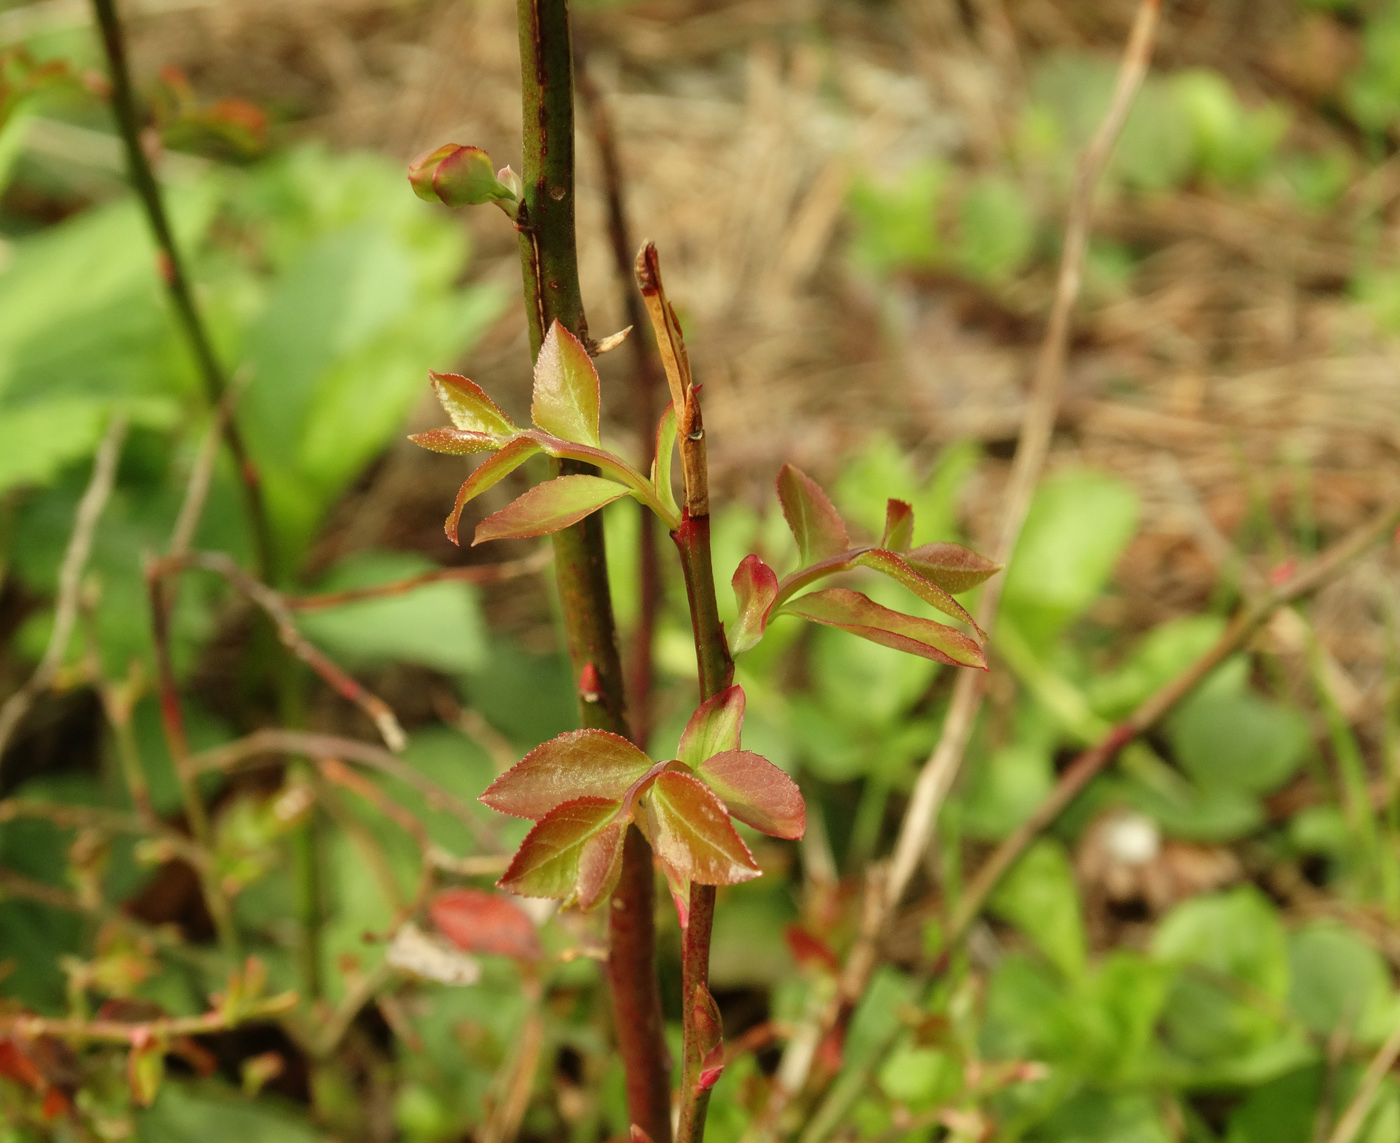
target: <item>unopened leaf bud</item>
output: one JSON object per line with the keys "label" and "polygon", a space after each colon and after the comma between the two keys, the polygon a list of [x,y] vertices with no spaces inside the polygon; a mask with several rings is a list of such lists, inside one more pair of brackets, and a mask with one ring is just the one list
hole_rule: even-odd
{"label": "unopened leaf bud", "polygon": [[476,147],[448,144],[414,158],[408,169],[408,176],[415,193],[425,201],[441,201],[452,208],[504,200],[512,203],[519,197],[516,189],[499,178],[487,153]]}

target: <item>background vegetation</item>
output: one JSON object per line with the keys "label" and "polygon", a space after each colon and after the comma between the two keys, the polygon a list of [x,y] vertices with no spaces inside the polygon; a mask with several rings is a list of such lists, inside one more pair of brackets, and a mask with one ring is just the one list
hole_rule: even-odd
{"label": "background vegetation", "polygon": [[[801,845],[753,840],[764,877],[721,892],[711,974],[734,1055],[710,1105],[710,1138],[1023,1139],[1060,1143],[1188,1141],[1400,1140],[1400,1089],[1383,1077],[1354,1125],[1342,1117],[1400,1023],[1400,606],[1393,550],[1371,550],[1316,599],[1284,611],[1085,791],[1013,867],[959,945],[944,940],[967,880],[1052,789],[1066,762],[1209,648],[1235,610],[1399,496],[1400,4],[1322,0],[1233,5],[1166,3],[1158,52],[1102,192],[1052,458],[1006,578],[988,701],[936,837],[843,1042],[823,1045],[831,1082],[775,1125],[763,1119],[789,1044],[828,1002],[859,923],[868,870],[886,854],[947,705],[952,672],[834,632],[782,623],[738,667],[750,704],[746,742],[798,778],[810,817]],[[989,543],[1052,283],[1075,155],[1101,116],[1134,5],[1109,1],[716,3],[580,4],[578,51],[616,122],[634,225],[659,241],[705,393],[720,578],[752,550],[781,570],[796,557],[768,490],[786,458],[820,477],[853,527],[878,540],[888,495],[915,505],[916,539]],[[530,380],[514,236],[495,211],[456,216],[412,197],[405,160],[450,135],[513,162],[520,132],[514,9],[496,0],[129,5],[137,86],[156,112],[167,200],[265,489],[288,597],[363,587],[438,567],[531,554],[453,549],[440,530],[462,463],[408,447],[403,434],[437,423],[425,371],[458,367],[523,417]],[[392,706],[410,739],[402,761],[473,808],[459,815],[392,776],[354,785],[297,765],[204,775],[218,878],[274,995],[298,987],[295,852],[314,786],[326,865],[322,1008],[197,1037],[172,1055],[151,1101],[125,1050],[0,1038],[0,1140],[89,1139],[595,1140],[626,1135],[627,1117],[598,968],[599,918],[536,913],[546,958],[454,960],[465,984],[431,983],[385,964],[388,936],[430,849],[443,882],[489,886],[522,831],[474,802],[505,766],[576,719],[548,575],[497,583],[436,582],[404,595],[295,613],[302,633]],[[166,551],[211,418],[124,176],[85,7],[52,0],[0,8],[0,694],[16,691],[44,653],[72,519],[113,416],[131,425],[84,577],[79,623],[58,673],[0,757],[0,1015],[195,1017],[231,972],[190,867],[166,844],[97,829],[80,810],[133,811],[123,772],[138,759],[155,816],[182,837],[186,806],[160,725],[144,559]],[[172,649],[194,751],[284,722],[375,743],[375,723],[315,678],[276,688],[274,639],[247,600],[215,576],[193,574],[175,602]],[[695,670],[681,583],[667,580],[657,636],[652,755],[665,758],[690,712]],[[594,334],[625,325],[605,235],[602,177],[581,117],[580,257]],[[233,465],[220,458],[193,546],[253,560]],[[617,610],[625,638],[639,616],[634,505],[606,510]],[[600,359],[612,438],[633,444],[622,353]],[[663,983],[677,992],[679,930],[662,900]],[[416,814],[425,836],[383,810],[387,798]],[[483,515],[520,490],[508,482],[480,501]]]}

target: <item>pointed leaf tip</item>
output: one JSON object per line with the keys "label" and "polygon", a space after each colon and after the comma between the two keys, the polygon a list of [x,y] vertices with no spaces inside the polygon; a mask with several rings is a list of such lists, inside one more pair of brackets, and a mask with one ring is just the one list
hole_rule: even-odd
{"label": "pointed leaf tip", "polygon": [[805,566],[848,550],[850,545],[846,527],[831,501],[817,483],[794,466],[786,463],[780,471],[777,481],[778,494],[783,513],[798,544],[801,563]]}
{"label": "pointed leaf tip", "polygon": [[888,502],[884,532],[880,547],[900,553],[908,550],[912,542],[914,516],[912,506],[905,501],[891,498]]}
{"label": "pointed leaf tip", "polygon": [[479,801],[501,813],[538,821],[563,802],[583,796],[621,801],[630,787],[652,767],[651,759],[627,739],[601,729],[584,729],[559,735],[529,752],[522,760],[497,778],[480,796]]}
{"label": "pointed leaf tip", "polygon": [[525,838],[497,887],[520,896],[571,899],[577,895],[581,861],[587,843],[610,826],[621,807],[620,802],[594,797],[579,797],[561,804],[540,820]]}
{"label": "pointed leaf tip", "polygon": [[940,542],[923,545],[904,554],[904,560],[920,575],[953,594],[958,594],[978,585],[1000,570],[1001,565],[961,545]]}
{"label": "pointed leaf tip", "polygon": [[493,486],[540,450],[534,442],[522,437],[512,440],[480,464],[460,487],[452,510],[445,522],[445,533],[453,544],[459,544],[459,526],[460,518],[466,504],[477,495]]}
{"label": "pointed leaf tip", "polygon": [[582,342],[556,320],[546,334],[535,363],[531,418],[539,428],[566,441],[599,447],[600,381],[592,360]]}
{"label": "pointed leaf tip", "polygon": [[736,884],[760,876],[760,870],[751,853],[730,822],[728,812],[713,792],[694,776],[674,771],[660,773],[645,795],[647,831],[659,860],[679,878],[707,885]]}
{"label": "pointed leaf tip", "polygon": [[519,430],[479,385],[457,374],[430,372],[430,378],[441,405],[458,430],[493,435],[510,435]]}
{"label": "pointed leaf tip", "polygon": [[953,628],[933,621],[903,614],[881,606],[861,593],[841,588],[830,588],[807,594],[785,604],[781,610],[826,625],[843,629],[874,642],[952,666],[967,666],[986,670],[984,653],[974,640]]}
{"label": "pointed leaf tip", "polygon": [[800,839],[805,832],[805,804],[798,786],[788,775],[763,756],[750,751],[732,749],[710,756],[697,770],[697,774],[721,800],[732,817],[771,836],[792,840]]}
{"label": "pointed leaf tip", "polygon": [[754,553],[743,558],[731,581],[738,606],[738,614],[730,633],[731,651],[736,654],[754,647],[763,636],[778,589],[778,579],[775,572]]}
{"label": "pointed leaf tip", "polygon": [[680,737],[677,756],[680,761],[696,770],[704,761],[714,755],[739,749],[746,702],[742,687],[734,684],[702,703],[692,715]]}
{"label": "pointed leaf tip", "polygon": [[588,475],[567,475],[553,479],[530,489],[504,508],[482,521],[476,530],[472,545],[496,539],[529,538],[557,532],[585,518],[606,505],[628,494],[629,488],[614,481]]}

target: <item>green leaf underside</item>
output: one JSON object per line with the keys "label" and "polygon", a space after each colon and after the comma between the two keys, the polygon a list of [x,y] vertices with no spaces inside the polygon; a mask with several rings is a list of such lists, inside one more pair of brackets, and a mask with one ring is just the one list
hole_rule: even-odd
{"label": "green leaf underside", "polygon": [[449,455],[464,455],[497,450],[501,447],[501,441],[485,433],[444,427],[412,435],[408,439],[428,450]]}
{"label": "green leaf underside", "polygon": [[645,795],[647,832],[656,854],[678,881],[687,880],[706,885],[736,884],[759,876],[759,869],[752,855],[731,824],[725,806],[701,781],[691,775],[668,770],[659,775]]}
{"label": "green leaf underside", "polygon": [[922,600],[946,615],[968,624],[984,639],[984,634],[967,611],[942,587],[916,572],[905,559],[895,552],[881,549],[872,549],[856,557],[853,563],[875,570],[900,583]]}
{"label": "green leaf underside", "polygon": [[930,543],[904,553],[903,559],[915,572],[952,594],[959,594],[980,584],[1001,569],[1000,565],[963,546],[950,543]]}
{"label": "green leaf underside", "polygon": [[892,498],[887,501],[886,521],[881,543],[882,548],[898,552],[906,552],[912,543],[913,525],[913,508],[908,502]]}
{"label": "green leaf underside", "polygon": [[584,910],[590,910],[610,896],[620,879],[622,865],[623,845],[627,823],[619,822],[605,828],[585,843],[580,855],[577,883],[578,906]]}
{"label": "green leaf underside", "polygon": [[656,450],[651,473],[652,484],[659,498],[666,507],[678,515],[680,511],[672,489],[672,470],[673,456],[678,434],[677,417],[673,402],[666,407],[658,424],[656,439]]}
{"label": "green leaf underside", "polygon": [[599,509],[629,493],[629,488],[614,481],[587,475],[569,475],[559,477],[531,488],[510,504],[481,522],[476,529],[473,545],[496,539],[527,538],[551,534],[580,521]]}
{"label": "green leaf underside", "polygon": [[588,352],[577,338],[555,321],[545,337],[535,364],[533,397],[531,413],[534,423],[541,429],[564,440],[599,447],[600,382]]}
{"label": "green leaf underside", "polygon": [[432,372],[430,376],[439,401],[456,428],[464,431],[498,435],[516,433],[517,428],[481,387],[468,379],[456,374]]}
{"label": "green leaf underside", "polygon": [[848,550],[850,545],[845,525],[829,498],[814,481],[792,465],[783,465],[777,480],[777,490],[783,513],[798,544],[802,564],[806,565]]}
{"label": "green leaf underside", "polygon": [[736,597],[738,614],[730,632],[731,651],[738,653],[749,649],[760,641],[764,633],[770,610],[777,594],[778,584],[777,574],[756,555],[751,554],[744,558],[736,570],[731,582]]}
{"label": "green leaf underside", "polygon": [[622,801],[628,789],[652,767],[651,759],[625,738],[596,728],[567,732],[533,749],[520,762],[496,779],[479,798],[483,804],[509,815],[538,821],[567,800],[585,797]]}
{"label": "green leaf underside", "polygon": [[767,759],[753,752],[734,749],[711,755],[698,769],[698,774],[723,802],[731,816],[769,835],[790,840],[799,839],[805,831],[805,806],[798,786],[789,776]]}
{"label": "green leaf underside", "polygon": [[680,737],[678,748],[678,760],[693,769],[698,769],[705,760],[719,753],[738,750],[745,709],[745,696],[742,688],[736,685],[728,688],[702,703],[692,715]]}
{"label": "green leaf underside", "polygon": [[432,902],[429,912],[435,926],[458,947],[468,952],[501,955],[528,960],[539,959],[542,951],[534,925],[519,908],[498,894],[470,888],[452,888],[439,893]]}
{"label": "green leaf underside", "polygon": [[588,842],[606,830],[621,807],[620,802],[601,798],[581,797],[561,804],[540,820],[525,838],[497,886],[519,896],[570,899],[575,895],[583,853]]}
{"label": "green leaf underside", "polygon": [[491,457],[482,462],[460,487],[452,510],[445,523],[445,532],[450,541],[455,544],[459,543],[459,523],[461,514],[466,504],[477,495],[493,486],[521,465],[538,451],[538,446],[528,439],[518,437],[503,447]]}
{"label": "green leaf underside", "polygon": [[950,627],[928,620],[902,614],[883,607],[860,593],[838,587],[810,593],[784,604],[780,611],[845,630],[877,643],[953,666],[969,666],[986,669],[986,662],[982,651],[972,639]]}

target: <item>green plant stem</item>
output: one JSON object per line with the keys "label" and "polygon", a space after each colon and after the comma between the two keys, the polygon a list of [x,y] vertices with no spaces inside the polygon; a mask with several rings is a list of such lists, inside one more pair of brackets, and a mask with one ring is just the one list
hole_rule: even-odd
{"label": "green plant stem", "polygon": [[[703,1056],[695,1020],[697,990],[708,989],[708,967],[716,892],[714,886],[691,884],[688,922],[682,938],[683,1058],[678,1143],[698,1143],[702,1140],[710,1090],[697,1090]],[[692,622],[699,675],[701,702],[731,686],[734,668],[718,613],[710,544],[710,516],[691,517],[687,512],[679,529],[672,534],[680,555]]]}
{"label": "green plant stem", "polygon": [[[518,0],[523,122],[522,199],[517,218],[532,355],[536,356],[547,330],[555,319],[589,345],[578,275],[574,213],[574,124],[571,36],[566,0]],[[670,1079],[655,962],[655,881],[650,848],[633,826],[625,840],[622,877],[610,903],[608,974],[612,993],[618,1049],[624,1063],[630,1118],[657,1143],[670,1143]],[[555,566],[571,660],[579,687],[582,724],[629,736],[624,702],[624,675],[618,651],[600,513],[554,535]],[[592,471],[586,464],[555,462],[558,475]]]}
{"label": "green plant stem", "polygon": [[[194,298],[182,257],[171,228],[159,188],[141,140],[140,118],[131,80],[122,25],[113,0],[92,0],[112,84],[111,103],[127,158],[130,181],[139,198],[160,253],[160,272],[179,324],[193,352],[210,407],[216,410],[225,399],[228,384]],[[232,416],[228,418],[224,432],[239,474],[251,528],[258,574],[264,581],[274,582],[277,571],[272,532],[262,495],[258,475]]]}

